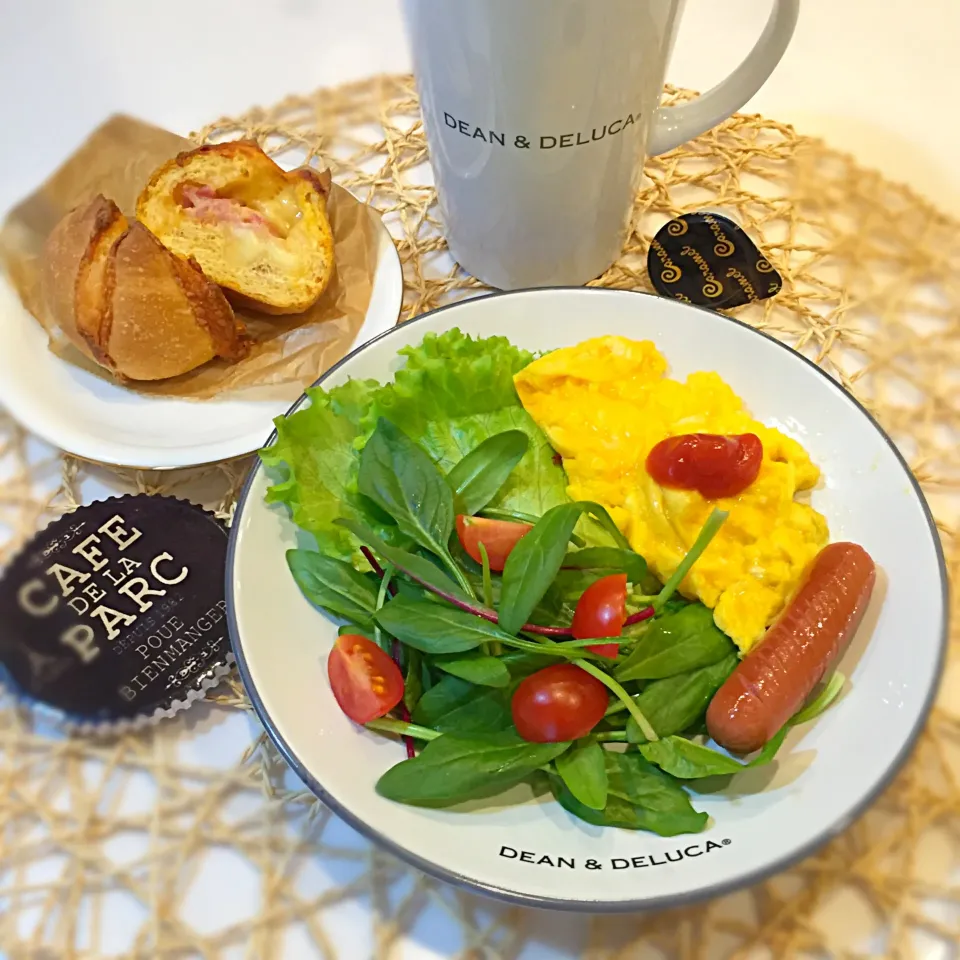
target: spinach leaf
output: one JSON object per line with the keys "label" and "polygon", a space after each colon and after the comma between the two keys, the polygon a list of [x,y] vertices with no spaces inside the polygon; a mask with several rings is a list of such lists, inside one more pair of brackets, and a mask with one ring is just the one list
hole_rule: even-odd
{"label": "spinach leaf", "polygon": [[607,773],[604,756],[606,751],[596,741],[586,740],[577,743],[569,750],[556,758],[554,762],[558,773],[567,789],[581,803],[594,810],[602,810],[607,802]]}
{"label": "spinach leaf", "polygon": [[500,659],[508,669],[512,678],[517,679],[523,678],[539,670],[556,663],[556,658],[536,653],[517,651],[511,651],[501,655]]}
{"label": "spinach leaf", "polygon": [[[649,683],[636,699],[637,705],[653,727],[659,738],[681,733],[702,719],[713,696],[738,664],[739,658],[734,652],[717,663],[688,672]],[[632,743],[647,742],[632,716],[627,722],[626,731],[628,741]]]}
{"label": "spinach leaf", "polygon": [[767,743],[745,767],[751,768],[762,766],[772,761],[778,752],[791,728],[798,722],[795,717],[781,728]]}
{"label": "spinach leaf", "polygon": [[765,765],[772,761],[782,745],[793,723],[791,720],[781,728],[756,755],[751,761],[743,763],[708,747],[678,736],[667,737],[654,743],[642,744],[639,748],[642,754],[665,771],[680,779],[692,779],[737,773],[744,770]]}
{"label": "spinach leaf", "polygon": [[411,714],[415,711],[417,705],[423,694],[424,689],[422,679],[422,659],[419,651],[410,648],[406,650],[407,663],[404,684],[403,703]]}
{"label": "spinach leaf", "polygon": [[511,677],[506,666],[496,657],[477,654],[454,654],[450,655],[434,657],[432,662],[439,669],[454,676],[478,685],[492,687],[504,687],[510,685]]}
{"label": "spinach leaf", "polygon": [[527,451],[530,441],[524,432],[517,430],[508,430],[490,437],[483,441],[457,463],[446,477],[454,495],[455,512],[470,515],[476,514],[493,499]]}
{"label": "spinach leaf", "polygon": [[744,765],[728,756],[697,743],[677,736],[669,736],[657,741],[640,745],[639,750],[644,757],[671,775],[680,779],[694,779],[738,773],[744,769]]}
{"label": "spinach leaf", "polygon": [[471,734],[484,734],[509,729],[512,725],[508,691],[503,689],[478,687],[453,676],[446,676],[424,693],[412,714],[412,720],[416,723],[446,733]]}
{"label": "spinach leaf", "polygon": [[530,448],[491,503],[491,507],[537,515],[557,504],[567,502],[565,472],[553,459],[554,453],[544,434],[521,405],[513,381],[514,375],[531,361],[532,355],[515,347],[504,336],[475,339],[454,328],[438,335],[427,334],[420,344],[399,350],[405,364],[395,372],[393,382],[378,390],[362,422],[366,432],[371,432],[380,416],[387,418],[418,443],[445,474],[466,454],[485,439],[506,430],[522,430],[529,438]]}
{"label": "spinach leaf", "polygon": [[845,679],[842,673],[835,672],[817,694],[791,718],[790,725],[796,725],[806,723],[822,714],[834,701],[843,689]]}
{"label": "spinach leaf", "polygon": [[503,570],[499,608],[499,623],[504,630],[514,634],[518,632],[553,582],[562,563],[570,536],[583,510],[583,506],[577,502],[555,506],[546,511],[538,523],[517,544],[509,555]]}
{"label": "spinach leaf", "polygon": [[626,660],[616,669],[615,676],[619,681],[642,679],[658,679],[673,676],[716,663],[735,652],[736,648],[730,639],[715,626],[711,611],[701,604],[695,603],[655,620],[634,646]]}
{"label": "spinach leaf", "polygon": [[622,551],[632,552],[631,544],[619,529],[606,509],[598,503],[587,501],[580,502],[582,510],[595,520],[614,541]]}
{"label": "spinach leaf", "polygon": [[443,475],[422,448],[388,420],[380,417],[375,430],[361,452],[357,489],[395,519],[401,532],[440,557],[445,557],[454,519],[453,494]]}
{"label": "spinach leaf", "polygon": [[428,743],[416,758],[402,761],[384,773],[375,787],[382,796],[395,801],[417,805],[440,806],[494,795],[523,780],[567,749],[570,743],[535,744],[522,740],[512,730],[484,736],[446,734]]}
{"label": "spinach leaf", "polygon": [[551,777],[551,787],[555,797],[569,812],[591,824],[649,831],[665,837],[701,832],[707,824],[708,814],[695,811],[686,793],[676,781],[664,774],[638,754],[604,751],[608,782],[608,796],[604,811],[594,810],[579,802],[559,778]]}
{"label": "spinach leaf", "polygon": [[372,625],[372,615],[376,608],[378,585],[374,579],[355,570],[351,564],[316,552],[302,549],[291,549],[286,552],[287,564],[296,582],[306,597],[317,606],[336,616],[364,625]]}
{"label": "spinach leaf", "polygon": [[703,745],[678,736],[670,736],[653,743],[641,744],[639,748],[644,757],[655,763],[665,771],[680,779],[695,779],[733,774],[770,763],[776,756],[792,726],[798,722],[798,713],[780,729],[749,762],[743,763]]}
{"label": "spinach leaf", "polygon": [[343,520],[337,522],[349,530],[361,542],[370,547],[384,560],[392,564],[402,573],[441,596],[448,597],[452,596],[466,602],[473,602],[463,590],[430,560],[395,546],[388,544],[367,527],[355,521]]}
{"label": "spinach leaf", "polygon": [[635,584],[642,584],[648,578],[646,561],[642,556],[630,550],[608,547],[589,547],[567,553],[563,560],[562,569],[600,570],[626,573],[629,581]]}
{"label": "spinach leaf", "polygon": [[445,605],[428,601],[417,601],[397,596],[384,605],[375,615],[375,620],[382,628],[408,645],[429,654],[445,654],[458,653],[474,649],[484,642],[491,640],[513,640],[493,624],[474,615]]}

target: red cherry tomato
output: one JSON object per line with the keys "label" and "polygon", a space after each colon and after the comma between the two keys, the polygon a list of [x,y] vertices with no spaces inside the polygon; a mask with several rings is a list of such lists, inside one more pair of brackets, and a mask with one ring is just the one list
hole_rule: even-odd
{"label": "red cherry tomato", "polygon": [[697,433],[667,438],[653,447],[646,460],[646,469],[655,482],[665,487],[696,490],[707,499],[737,496],[752,484],[759,472],[763,453],[762,443],[755,434],[723,435]]}
{"label": "red cherry tomato", "polygon": [[[627,574],[615,574],[598,579],[581,596],[577,604],[572,625],[573,636],[577,639],[620,637],[626,616]],[[604,656],[612,658],[617,656],[619,645],[615,643],[593,645],[587,649]]]}
{"label": "red cherry tomato", "polygon": [[607,689],[601,682],[572,663],[561,663],[538,671],[524,679],[514,693],[511,704],[512,717],[516,728],[522,738],[532,742],[560,742],[577,739],[588,734],[604,715],[608,704]]}
{"label": "red cherry tomato", "polygon": [[364,636],[346,634],[338,637],[328,659],[328,676],[334,696],[344,713],[352,720],[361,724],[383,716],[400,702],[404,691],[404,680],[395,662],[380,647]]}
{"label": "red cherry tomato", "polygon": [[460,515],[456,516],[456,527],[459,540],[464,549],[471,558],[478,563],[483,563],[478,544],[482,542],[487,553],[491,571],[502,571],[510,553],[520,539],[533,528],[531,524]]}

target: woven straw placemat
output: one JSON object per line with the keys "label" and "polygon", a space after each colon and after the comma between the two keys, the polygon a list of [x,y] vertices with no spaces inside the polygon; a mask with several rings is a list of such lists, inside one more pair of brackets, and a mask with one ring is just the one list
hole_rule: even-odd
{"label": "woven straw placemat", "polygon": [[[361,841],[295,784],[251,718],[248,752],[214,768],[177,744],[208,733],[227,713],[250,708],[237,683],[225,685],[217,702],[145,734],[97,742],[52,735],[8,700],[0,704],[0,954],[14,958],[102,957],[102,939],[125,917],[123,956],[160,960],[185,957],[406,957],[406,936],[442,954],[472,959],[549,956],[544,937],[561,955],[603,960],[643,958],[947,956],[960,935],[960,687],[949,671],[940,699],[912,760],[871,811],[837,840],[790,872],[747,891],[704,905],[644,917],[543,919],[530,911],[501,907],[433,882]],[[653,232],[671,215],[711,207],[736,216],[785,278],[777,298],[736,311],[741,318],[785,340],[820,363],[865,402],[900,445],[931,500],[954,574],[958,561],[953,528],[960,485],[960,226],[905,189],[780,123],[740,114],[693,143],[649,162],[629,247],[598,284],[649,290],[644,257]],[[279,155],[316,155],[332,165],[337,179],[382,211],[398,242],[406,279],[404,318],[477,291],[479,284],[450,265],[425,164],[426,148],[410,77],[380,77],[218,121],[198,133],[198,140],[254,136]],[[106,480],[113,489],[188,494],[228,516],[247,463],[168,474],[109,473],[47,451],[9,420],[1,420],[0,439],[0,561],[41,524],[79,502],[84,479]],[[257,869],[259,911],[245,912],[213,931],[190,903],[194,883],[213,854],[240,858]],[[951,634],[951,672],[957,668],[957,630]],[[328,919],[339,908],[348,909],[349,925]]]}

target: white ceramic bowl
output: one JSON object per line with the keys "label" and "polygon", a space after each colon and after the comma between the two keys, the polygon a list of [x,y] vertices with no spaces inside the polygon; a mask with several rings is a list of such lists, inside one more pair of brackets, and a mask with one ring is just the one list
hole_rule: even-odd
{"label": "white ceramic bowl", "polygon": [[812,502],[829,520],[832,539],[860,542],[876,560],[881,574],[863,625],[840,665],[852,684],[840,701],[818,720],[793,731],[774,765],[736,776],[725,791],[693,798],[713,819],[702,835],[665,839],[646,833],[590,826],[570,816],[549,797],[511,805],[487,802],[454,809],[430,810],[397,804],[379,797],[373,787],[383,771],[403,757],[397,742],[356,728],[337,707],[327,683],[324,661],[337,629],[303,598],[288,571],[283,552],[296,542],[296,529],[281,509],[263,504],[268,481],[262,468],[252,472],[238,507],[232,532],[227,574],[230,631],[242,678],[263,724],[283,755],[314,792],[361,832],[427,873],[525,905],[592,911],[634,910],[665,906],[727,892],[789,866],[847,827],[886,786],[908,755],[933,701],[945,651],[947,612],[945,568],[935,525],[916,483],[894,445],[862,407],[825,373],[778,341],[713,312],[633,292],[581,288],[533,290],[472,299],[424,315],[361,347],[322,378],[330,387],[353,377],[387,379],[398,366],[397,349],[454,326],[473,335],[505,334],[517,345],[534,351],[565,346],[604,333],[652,339],[667,358],[674,378],[702,369],[717,370],[745,400],[756,417],[801,441],[824,473]]}

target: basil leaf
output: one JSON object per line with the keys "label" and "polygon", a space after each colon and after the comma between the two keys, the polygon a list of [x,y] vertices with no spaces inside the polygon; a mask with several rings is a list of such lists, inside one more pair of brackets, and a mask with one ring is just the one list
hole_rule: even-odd
{"label": "basil leaf", "polygon": [[412,713],[413,722],[446,733],[468,734],[472,733],[483,734],[509,729],[512,725],[508,692],[503,689],[478,687],[453,676],[446,676],[425,692]]}
{"label": "basil leaf", "polygon": [[407,665],[404,682],[403,703],[411,714],[415,711],[417,705],[423,694],[422,671],[422,659],[419,651],[411,648],[406,651]]}
{"label": "basil leaf", "polygon": [[475,798],[492,796],[523,780],[567,749],[570,743],[535,744],[522,740],[511,730],[482,737],[446,734],[428,743],[416,758],[402,761],[384,773],[375,788],[385,798],[404,803],[436,806],[452,804]]}
{"label": "basil leaf", "polygon": [[432,662],[438,669],[474,684],[491,687],[506,687],[511,681],[511,676],[507,668],[497,657],[473,654],[461,655],[455,654],[450,656],[435,657]]}
{"label": "basil leaf", "polygon": [[[684,732],[703,717],[712,698],[739,663],[739,658],[734,652],[717,663],[682,674],[649,683],[636,699],[637,705],[660,738]],[[647,742],[635,720],[630,716],[626,726],[627,740],[632,743]]]}
{"label": "basil leaf", "polygon": [[484,642],[491,640],[512,641],[512,637],[505,634],[495,625],[472,614],[434,602],[413,600],[397,596],[384,605],[375,615],[376,622],[385,630],[409,646],[430,654],[452,654],[474,649]]}
{"label": "basil leaf", "polygon": [[503,572],[499,608],[499,623],[506,632],[514,634],[519,631],[554,580],[563,561],[570,536],[584,508],[577,502],[551,507],[534,526],[517,544],[508,556]]}
{"label": "basil leaf", "polygon": [[427,559],[400,548],[388,544],[367,527],[355,521],[349,520],[339,520],[338,524],[348,529],[360,541],[371,548],[383,559],[394,565],[398,570],[418,583],[445,597],[452,596],[466,602],[473,602],[459,586],[433,563]]}
{"label": "basil leaf", "polygon": [[672,676],[716,663],[737,651],[732,641],[715,626],[711,612],[700,603],[687,605],[673,614],[656,619],[632,648],[628,657],[615,671],[615,678],[621,682],[640,679],[658,679]]}
{"label": "basil leaf", "polygon": [[349,563],[312,551],[301,549],[291,549],[286,552],[287,564],[297,584],[308,600],[329,613],[359,624],[371,625],[377,601],[378,585],[372,578],[356,571]]}
{"label": "basil leaf", "polygon": [[576,800],[559,778],[551,777],[551,787],[555,797],[565,809],[586,822],[600,826],[610,826],[636,830],[646,830],[665,837],[702,832],[708,821],[708,815],[694,810],[687,794],[677,782],[664,774],[637,754],[604,751],[608,782],[608,796],[604,811],[594,810]]}
{"label": "basil leaf", "polygon": [[388,420],[380,417],[376,428],[361,452],[357,489],[393,517],[401,531],[422,546],[441,557],[445,555],[454,520],[453,494],[443,475],[421,447]]}
{"label": "basil leaf", "polygon": [[587,548],[567,553],[563,560],[562,569],[594,569],[626,573],[630,582],[638,585],[647,579],[647,565],[645,559],[633,551],[610,547],[587,547]]}
{"label": "basil leaf", "polygon": [[571,749],[557,757],[554,762],[557,770],[566,787],[579,802],[594,810],[602,810],[606,804],[608,781],[604,756],[606,751],[596,741],[586,740],[575,744]]}
{"label": "basil leaf", "polygon": [[712,776],[720,776],[741,772],[744,768],[744,764],[705,746],[677,736],[669,736],[657,741],[640,745],[639,750],[644,757],[671,775],[680,779],[695,779]]}
{"label": "basil leaf", "polygon": [[446,479],[454,494],[455,513],[474,516],[493,499],[525,454],[529,446],[528,436],[520,430],[508,430],[490,437],[479,444],[452,468]]}

